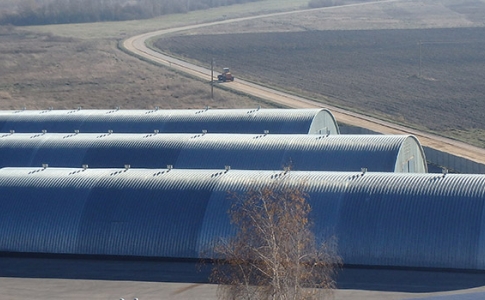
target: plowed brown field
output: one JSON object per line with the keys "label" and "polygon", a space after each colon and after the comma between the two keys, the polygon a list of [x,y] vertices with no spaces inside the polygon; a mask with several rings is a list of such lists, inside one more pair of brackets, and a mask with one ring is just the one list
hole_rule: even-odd
{"label": "plowed brown field", "polygon": [[485,143],[485,89],[485,27],[469,28],[318,31],[188,35],[160,39],[156,44],[161,50],[187,58],[209,63],[213,57],[219,67],[229,66],[237,76],[291,90],[297,93],[315,98],[325,98],[327,103],[382,118],[392,120],[405,125],[460,139],[484,147]]}

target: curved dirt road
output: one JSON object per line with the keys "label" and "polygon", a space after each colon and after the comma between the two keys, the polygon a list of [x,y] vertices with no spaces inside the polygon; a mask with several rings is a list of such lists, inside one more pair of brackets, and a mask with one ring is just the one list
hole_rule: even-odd
{"label": "curved dirt road", "polygon": [[[330,110],[334,115],[338,122],[354,126],[366,128],[373,131],[385,134],[411,134],[416,136],[420,141],[422,145],[459,156],[480,163],[485,164],[485,149],[469,145],[465,143],[408,128],[359,114],[346,111],[345,110],[293,95],[282,92],[245,81],[237,78],[235,82],[226,83],[224,87],[251,95],[291,108],[309,108],[324,107]],[[301,13],[302,11],[287,12],[233,19],[209,23],[192,25],[176,28],[167,29],[143,34],[126,39],[123,43],[124,48],[130,52],[145,59],[164,65],[210,82],[211,79],[211,71],[209,70],[163,54],[155,51],[146,46],[146,41],[157,36],[210,26],[255,19],[290,14]],[[367,5],[372,3],[364,3],[356,5]]]}

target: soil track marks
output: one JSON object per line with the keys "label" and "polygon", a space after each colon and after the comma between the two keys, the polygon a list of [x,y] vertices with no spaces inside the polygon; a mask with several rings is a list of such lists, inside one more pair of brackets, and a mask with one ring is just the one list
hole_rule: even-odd
{"label": "soil track marks", "polygon": [[485,131],[485,102],[483,98],[485,89],[485,28],[457,28],[449,29],[374,30],[320,31],[199,35],[180,36],[161,39],[156,44],[162,51],[208,63],[214,56],[218,66],[231,66],[236,75],[263,84],[292,90],[296,93],[317,99],[325,97],[327,103],[355,111],[453,137],[460,137],[479,146],[485,146],[485,141],[467,136],[463,137],[463,132],[472,129]]}

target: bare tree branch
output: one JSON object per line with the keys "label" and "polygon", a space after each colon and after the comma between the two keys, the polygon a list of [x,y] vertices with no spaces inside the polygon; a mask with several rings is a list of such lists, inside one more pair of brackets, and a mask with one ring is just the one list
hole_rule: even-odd
{"label": "bare tree branch", "polygon": [[283,183],[279,182],[273,185],[241,194],[231,194],[233,202],[229,214],[232,223],[237,229],[236,235],[231,239],[217,245],[214,252],[225,259],[215,265],[210,279],[214,282],[220,284],[218,295],[222,299],[321,299],[335,287],[334,276],[336,267],[340,265],[340,259],[336,253],[336,239],[332,238],[320,246],[316,245],[315,237],[311,231],[311,223],[308,217],[311,208],[307,201],[308,195],[303,191],[303,187],[293,188],[284,187]]}

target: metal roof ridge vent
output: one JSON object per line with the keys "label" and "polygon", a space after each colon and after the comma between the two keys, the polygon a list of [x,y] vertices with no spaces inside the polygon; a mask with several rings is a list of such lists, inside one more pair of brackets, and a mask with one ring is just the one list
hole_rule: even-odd
{"label": "metal roof ridge vent", "polygon": [[160,130],[156,129],[155,128],[154,133],[145,135],[144,137],[143,135],[143,138],[147,138],[150,137],[155,136],[160,132],[158,131]]}
{"label": "metal roof ridge vent", "polygon": [[158,111],[159,109],[159,108],[157,105],[155,108],[146,112],[145,111],[145,115],[153,113]]}
{"label": "metal roof ridge vent", "polygon": [[271,175],[270,178],[273,179],[279,179],[283,176],[287,175],[289,173],[290,169],[290,167],[285,167],[283,171],[277,174]]}
{"label": "metal roof ridge vent", "polygon": [[160,171],[156,173],[153,174],[153,177],[159,176],[160,175],[165,174],[169,172],[173,169],[173,165],[167,165],[167,170],[165,171]]}
{"label": "metal roof ridge vent", "polygon": [[225,171],[218,172],[211,175],[211,178],[214,178],[221,175],[228,173],[231,168],[229,165],[226,165],[225,167]]}
{"label": "metal roof ridge vent", "polygon": [[88,167],[88,165],[87,164],[83,164],[82,166],[82,170],[80,170],[74,171],[68,174],[68,175],[72,175],[80,173],[86,171],[86,170]]}
{"label": "metal roof ridge vent", "polygon": [[112,110],[105,113],[106,114],[111,114],[116,112],[120,110],[120,106],[116,106],[118,107],[114,107],[116,108]]}
{"label": "metal roof ridge vent", "polygon": [[42,111],[38,114],[44,114],[49,112],[53,110],[53,107],[48,107],[48,109]]}
{"label": "metal roof ridge vent", "polygon": [[109,129],[107,134],[98,135],[96,138],[99,138],[106,137],[112,134],[113,132],[113,130]]}
{"label": "metal roof ridge vent", "polygon": [[200,137],[201,137],[207,134],[207,130],[202,130],[202,134],[195,135],[190,137],[190,139],[194,139]]}
{"label": "metal roof ridge vent", "polygon": [[366,174],[368,170],[367,168],[361,168],[361,172],[358,174],[350,176],[346,179],[351,180],[353,180],[364,176],[364,174]]}
{"label": "metal roof ridge vent", "polygon": [[264,137],[268,135],[270,131],[268,130],[264,130],[264,133],[260,135],[258,135],[252,138],[254,139],[258,139]]}
{"label": "metal roof ridge vent", "polygon": [[39,137],[46,134],[47,132],[47,130],[43,129],[41,134],[37,134],[30,137],[30,139]]}
{"label": "metal roof ridge vent", "polygon": [[83,108],[80,106],[75,109],[68,112],[67,113],[67,114],[71,114],[81,110]]}
{"label": "metal roof ridge vent", "polygon": [[251,114],[257,112],[261,109],[261,107],[259,104],[258,108],[251,110],[247,111],[247,114]]}
{"label": "metal roof ridge vent", "polygon": [[[433,174],[436,175],[438,176],[433,176],[433,177],[429,179],[429,182],[435,182],[445,178],[449,173],[449,169],[445,167],[442,167],[442,174],[440,175],[437,173],[436,173]],[[428,173],[428,174],[432,174],[434,173]]]}
{"label": "metal roof ridge vent", "polygon": [[46,163],[42,164],[42,168],[40,169],[38,169],[28,172],[28,176],[29,175],[40,172],[44,171],[48,168],[48,164],[44,164]]}
{"label": "metal roof ridge vent", "polygon": [[211,107],[207,106],[205,108],[196,112],[195,113],[195,114],[199,114],[205,112],[207,112],[210,108]]}
{"label": "metal roof ridge vent", "polygon": [[323,128],[325,129],[320,129],[318,130],[318,134],[326,136],[330,135],[331,133],[330,129],[327,127]]}
{"label": "metal roof ridge vent", "polygon": [[63,139],[69,138],[74,136],[78,135],[80,131],[78,130],[74,130],[74,134],[71,134],[63,137]]}
{"label": "metal roof ridge vent", "polygon": [[131,167],[129,164],[125,164],[124,166],[124,170],[115,171],[109,174],[111,175],[108,176],[114,176],[128,171]]}
{"label": "metal roof ridge vent", "polygon": [[446,167],[442,167],[442,177],[444,178],[448,173],[449,172],[447,168]]}
{"label": "metal roof ridge vent", "polygon": [[14,130],[10,130],[10,133],[5,134],[1,136],[0,137],[1,138],[7,137],[12,135],[16,132]]}
{"label": "metal roof ridge vent", "polygon": [[326,133],[324,134],[323,135],[321,130],[320,129],[318,134],[320,135],[315,139],[318,140],[324,138],[329,137],[329,136],[331,133],[329,129],[328,130],[328,126],[326,129]]}

